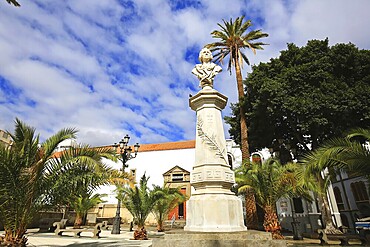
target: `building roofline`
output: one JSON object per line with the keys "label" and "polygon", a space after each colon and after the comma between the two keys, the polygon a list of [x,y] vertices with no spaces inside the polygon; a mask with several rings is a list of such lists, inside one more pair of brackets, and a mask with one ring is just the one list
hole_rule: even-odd
{"label": "building roofline", "polygon": [[[186,140],[188,141],[168,142],[152,144],[141,144],[139,149],[139,153],[144,152],[158,151],[173,150],[187,149],[191,149],[195,148],[195,140]],[[58,151],[60,152],[56,152],[53,154],[54,158],[59,158],[61,155],[63,151]],[[107,146],[102,146],[96,147],[94,148],[114,147],[111,145]],[[117,153],[119,153],[119,150],[117,150]],[[132,148],[133,150],[133,145]]]}

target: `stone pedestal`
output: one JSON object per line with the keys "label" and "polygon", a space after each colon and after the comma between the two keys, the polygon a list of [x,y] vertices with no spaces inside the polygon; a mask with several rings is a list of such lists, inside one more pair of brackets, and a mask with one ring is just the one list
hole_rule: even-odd
{"label": "stone pedestal", "polygon": [[244,226],[242,210],[242,202],[234,193],[230,191],[231,187],[235,182],[235,176],[228,163],[227,153],[221,111],[226,105],[227,101],[227,97],[208,86],[206,86],[194,96],[189,99],[189,103],[192,110],[196,111],[197,116],[196,133],[196,141],[195,164],[191,173],[191,184],[195,190],[187,203],[187,213],[185,231],[204,232],[227,232],[244,231],[248,229]]}

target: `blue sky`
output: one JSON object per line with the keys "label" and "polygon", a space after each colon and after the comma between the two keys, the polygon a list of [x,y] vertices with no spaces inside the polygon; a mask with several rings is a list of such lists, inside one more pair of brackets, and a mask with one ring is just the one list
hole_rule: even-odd
{"label": "blue sky", "polygon": [[[242,1],[208,0],[200,1],[172,0],[137,0],[133,1],[109,0],[67,0],[63,1],[41,0],[19,0],[22,6],[18,9],[0,0],[0,129],[13,131],[15,116],[38,129],[42,139],[65,127],[79,128],[78,141],[92,145],[108,145],[118,141],[126,134],[130,134],[132,142],[157,143],[169,141],[190,140],[195,138],[195,113],[188,107],[188,95],[198,92],[198,81],[191,71],[198,60],[198,52],[204,45],[213,41],[210,32],[218,28],[216,23],[243,15],[252,20],[253,29],[261,29],[271,35],[263,40],[270,45],[255,55],[247,51],[251,64],[257,64],[278,56],[280,51],[286,49],[286,44],[292,42],[300,46],[305,45],[308,40],[329,38],[331,44],[352,42],[362,49],[370,49],[369,13],[370,1],[364,0],[298,0],[271,1],[263,0]],[[234,73],[230,76],[223,65],[224,71],[215,78],[215,88],[229,98],[229,104],[237,101],[237,91]],[[244,78],[250,70],[247,65],[243,70]],[[231,110],[227,107],[222,114],[229,115]],[[226,138],[228,125],[224,125]]]}

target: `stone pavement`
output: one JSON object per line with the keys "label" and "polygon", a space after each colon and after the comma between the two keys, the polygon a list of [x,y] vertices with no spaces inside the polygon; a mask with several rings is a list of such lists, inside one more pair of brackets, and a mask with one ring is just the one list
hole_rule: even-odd
{"label": "stone pavement", "polygon": [[[152,240],[136,241],[138,240],[131,240],[133,236],[133,232],[130,232],[126,230],[121,230],[121,234],[111,234],[110,230],[103,230],[100,235],[102,237],[99,239],[95,239],[91,238],[91,233],[82,233],[80,238],[73,237],[73,233],[64,233],[61,237],[53,235],[55,233],[39,233],[37,229],[29,229],[27,234],[28,240],[28,246],[32,247],[36,246],[45,247],[70,246],[71,247],[91,247],[95,246],[110,247],[116,246],[139,247],[150,247],[152,244]],[[319,247],[319,239],[313,239],[305,238],[302,240],[293,240],[291,236],[286,236],[287,246],[290,247],[302,247],[306,246],[313,247]],[[339,241],[329,241],[330,246],[340,247]],[[351,246],[361,246],[359,242],[350,242]],[[171,229],[170,231],[182,232],[182,229]],[[149,231],[149,236],[156,233],[153,231]],[[0,232],[0,236],[4,234],[4,232]]]}
{"label": "stone pavement", "polygon": [[[133,236],[133,232],[125,231],[121,230],[121,234],[111,234],[111,230],[102,230],[101,235],[100,233],[101,238],[97,239],[92,238],[92,233],[86,232],[81,234],[81,237],[79,238],[74,237],[72,232],[67,232],[63,233],[63,236],[57,236],[53,233],[39,233],[37,229],[29,229],[27,234],[28,242],[28,246],[32,247],[36,246],[45,247],[55,247],[59,246],[80,247],[91,247],[95,246],[110,247],[116,246],[139,247],[149,247],[153,244],[151,240],[145,240],[141,241],[135,240],[131,240]],[[0,232],[1,236],[4,232]]]}

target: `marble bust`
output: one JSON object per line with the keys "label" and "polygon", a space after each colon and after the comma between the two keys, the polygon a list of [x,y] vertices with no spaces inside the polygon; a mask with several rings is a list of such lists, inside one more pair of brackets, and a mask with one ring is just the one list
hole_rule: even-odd
{"label": "marble bust", "polygon": [[214,77],[223,70],[222,69],[222,68],[216,64],[212,62],[213,57],[211,52],[208,48],[204,48],[200,51],[199,55],[199,59],[201,63],[202,64],[196,64],[192,71],[192,73],[198,77],[199,81],[199,87],[204,88],[205,86],[209,86],[213,89],[213,85]]}

